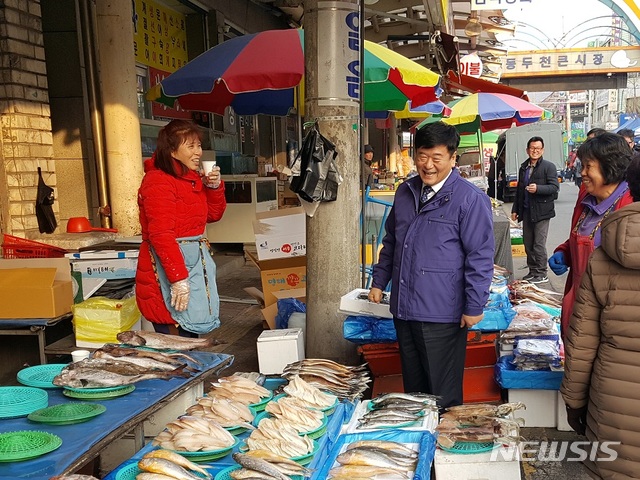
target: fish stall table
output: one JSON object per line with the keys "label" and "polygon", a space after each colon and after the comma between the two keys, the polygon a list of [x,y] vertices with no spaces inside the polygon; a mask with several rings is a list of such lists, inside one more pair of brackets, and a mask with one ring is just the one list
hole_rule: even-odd
{"label": "fish stall table", "polygon": [[71,312],[66,314],[52,318],[34,318],[24,319],[0,318],[0,336],[17,336],[37,336],[38,342],[40,364],[46,364],[47,360],[45,352],[46,347],[45,328],[56,325],[62,321],[72,318]]}
{"label": "fish stall table", "polygon": [[[54,425],[32,422],[25,417],[4,419],[0,419],[0,433],[29,430],[34,431],[46,431],[62,438],[62,444],[58,449],[36,458],[23,461],[0,463],[0,479],[4,480],[20,478],[29,478],[35,480],[48,480],[51,476],[73,473],[96,457],[111,443],[134,429],[135,447],[137,451],[144,446],[144,421],[190,388],[221,371],[233,362],[234,357],[230,355],[198,351],[192,351],[191,355],[203,364],[201,371],[189,378],[175,377],[168,380],[145,380],[134,384],[136,389],[128,394],[117,398],[95,400],[95,402],[106,407],[106,411],[86,422],[68,425]],[[85,402],[89,400],[75,400],[64,396],[61,389],[48,389],[49,406],[78,401]]]}
{"label": "fish stall table", "polygon": [[[314,471],[314,475],[310,476],[310,480],[320,480],[316,473],[327,459],[328,454],[331,450],[336,442],[340,434],[344,423],[349,421],[354,409],[353,404],[345,401],[339,404],[329,420],[326,433],[316,440],[318,443],[318,448],[311,462],[306,467]],[[202,465],[210,473],[214,476],[219,472],[231,466],[238,465],[232,457],[233,453],[239,452],[245,441],[249,436],[250,432],[245,432],[236,436],[239,441],[230,453],[220,459],[208,461]],[[118,474],[127,470],[131,464],[136,463],[148,452],[157,448],[149,443],[128,460],[124,462],[104,478],[104,480],[118,480],[125,474]]]}

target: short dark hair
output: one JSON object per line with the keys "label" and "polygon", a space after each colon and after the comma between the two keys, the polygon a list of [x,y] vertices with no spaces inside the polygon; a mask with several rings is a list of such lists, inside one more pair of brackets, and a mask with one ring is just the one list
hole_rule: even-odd
{"label": "short dark hair", "polygon": [[628,183],[630,193],[634,201],[640,201],[640,153],[636,153],[632,158],[627,169],[626,175],[626,179]]}
{"label": "short dark hair", "polygon": [[603,134],[608,133],[605,129],[600,128],[596,127],[597,128],[593,128],[587,132],[587,137],[592,136],[599,136]]}
{"label": "short dark hair", "polygon": [[415,149],[416,150],[420,148],[431,148],[442,145],[446,147],[449,153],[452,154],[457,150],[460,142],[460,135],[454,126],[446,124],[441,121],[427,124],[416,132],[414,143]]}
{"label": "short dark hair", "polygon": [[619,183],[624,180],[626,171],[631,159],[632,152],[625,140],[621,135],[605,132],[604,134],[588,139],[579,147],[577,154],[583,165],[590,160],[598,160],[605,184],[610,184]]}
{"label": "short dark hair", "polygon": [[[173,160],[172,153],[188,140],[192,138],[196,138],[202,142],[203,135],[199,127],[191,121],[185,120],[177,119],[170,122],[160,130],[157,140],[157,145],[155,153],[155,166],[166,173],[173,176],[184,175],[188,170],[187,166]],[[180,168],[180,172],[176,172],[176,168]]]}
{"label": "short dark hair", "polygon": [[543,138],[538,136],[534,136],[529,139],[527,143],[527,149],[531,148],[530,147],[530,144],[534,142],[541,142],[543,149],[544,147],[544,142]]}
{"label": "short dark hair", "polygon": [[623,137],[634,139],[635,134],[634,130],[626,128],[627,129],[622,129],[617,132],[617,133]]}

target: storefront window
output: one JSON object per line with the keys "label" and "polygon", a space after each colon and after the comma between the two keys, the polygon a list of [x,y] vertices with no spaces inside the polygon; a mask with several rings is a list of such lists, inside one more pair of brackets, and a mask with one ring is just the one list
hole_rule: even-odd
{"label": "storefront window", "polygon": [[139,118],[143,119],[151,118],[151,113],[150,102],[146,100],[145,93],[149,87],[147,67],[136,66],[136,82],[137,104]]}

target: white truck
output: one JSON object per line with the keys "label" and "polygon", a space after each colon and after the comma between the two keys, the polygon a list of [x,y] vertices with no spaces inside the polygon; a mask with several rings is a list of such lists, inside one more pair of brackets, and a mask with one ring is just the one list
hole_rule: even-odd
{"label": "white truck", "polygon": [[528,158],[527,149],[527,143],[529,139],[535,136],[541,137],[544,141],[544,151],[543,158],[555,164],[560,182],[562,181],[562,171],[565,167],[565,159],[561,124],[555,123],[537,123],[511,128],[505,131],[506,141],[505,172],[506,176],[504,187],[503,197],[505,202],[510,202],[514,200],[517,186],[519,166]]}

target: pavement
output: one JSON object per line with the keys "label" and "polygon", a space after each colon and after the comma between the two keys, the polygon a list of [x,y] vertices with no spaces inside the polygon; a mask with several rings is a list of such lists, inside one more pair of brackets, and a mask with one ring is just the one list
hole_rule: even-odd
{"label": "pavement", "polygon": [[[225,343],[214,347],[214,351],[229,353],[235,355],[235,361],[223,374],[227,375],[237,371],[259,371],[256,343],[258,337],[263,330],[263,323],[260,309],[255,300],[244,291],[245,287],[261,288],[259,269],[250,262],[245,262],[242,252],[218,245],[213,246],[220,248],[215,257],[218,268],[218,290],[221,297],[221,327],[210,335]],[[557,480],[570,478],[574,480],[586,480],[590,478],[581,462],[569,459],[558,461],[548,461],[537,456],[533,446],[529,445],[531,459],[521,462],[521,480]],[[552,219],[547,246],[550,255],[557,246],[568,238],[571,216],[578,190],[572,183],[561,184],[560,196],[556,204],[556,218]],[[573,442],[585,439],[572,432],[563,432],[553,428],[522,428],[521,433],[522,440],[533,442]],[[549,282],[539,286],[562,292],[566,276],[558,277],[549,271]],[[514,257],[514,279],[520,279],[528,272],[525,257]],[[506,204],[502,206],[509,215],[512,204]]]}

